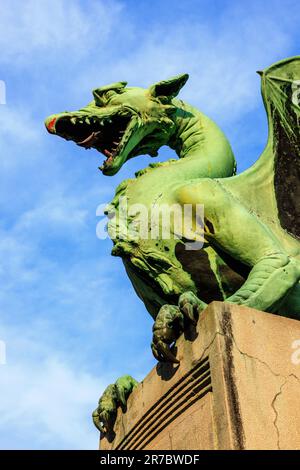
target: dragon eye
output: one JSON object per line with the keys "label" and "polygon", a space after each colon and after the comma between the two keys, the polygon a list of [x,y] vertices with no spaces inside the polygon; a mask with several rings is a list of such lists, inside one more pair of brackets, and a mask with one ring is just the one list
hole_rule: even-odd
{"label": "dragon eye", "polygon": [[109,90],[105,93],[105,97],[107,100],[111,97],[117,94],[115,90]]}
{"label": "dragon eye", "polygon": [[169,97],[168,97],[164,95],[160,95],[162,96],[158,96],[159,101],[163,104],[168,104],[170,101]]}

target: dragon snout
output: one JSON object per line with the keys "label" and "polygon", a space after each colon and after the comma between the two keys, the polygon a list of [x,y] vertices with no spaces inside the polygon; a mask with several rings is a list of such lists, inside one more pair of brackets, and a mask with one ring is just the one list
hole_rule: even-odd
{"label": "dragon snout", "polygon": [[54,134],[56,133],[55,126],[57,119],[57,117],[53,115],[52,115],[47,118],[46,118],[45,122],[45,126],[48,132],[52,134]]}

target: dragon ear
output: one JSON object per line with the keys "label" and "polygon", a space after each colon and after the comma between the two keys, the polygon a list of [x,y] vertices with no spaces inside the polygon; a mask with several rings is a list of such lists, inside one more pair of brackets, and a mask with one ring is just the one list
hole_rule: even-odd
{"label": "dragon ear", "polygon": [[116,82],[111,84],[103,86],[99,88],[94,89],[92,93],[94,97],[96,105],[101,106],[105,105],[104,95],[109,91],[116,92],[126,87],[127,83],[128,82]]}
{"label": "dragon ear", "polygon": [[149,87],[150,94],[155,97],[162,96],[166,96],[171,99],[175,97],[188,80],[189,76],[188,74],[181,74],[166,80],[158,82]]}

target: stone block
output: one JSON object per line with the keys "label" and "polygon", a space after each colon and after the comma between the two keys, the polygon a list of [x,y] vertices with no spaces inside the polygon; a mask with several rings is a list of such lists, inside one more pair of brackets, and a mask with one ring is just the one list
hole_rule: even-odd
{"label": "stone block", "polygon": [[196,327],[192,328],[178,339],[175,351],[180,365],[157,364],[130,396],[126,413],[119,410],[113,435],[100,437],[100,449],[136,450],[140,449],[151,450],[254,449],[300,449],[300,409],[298,400],[300,395],[300,321],[290,319],[227,303],[213,302],[201,315]]}

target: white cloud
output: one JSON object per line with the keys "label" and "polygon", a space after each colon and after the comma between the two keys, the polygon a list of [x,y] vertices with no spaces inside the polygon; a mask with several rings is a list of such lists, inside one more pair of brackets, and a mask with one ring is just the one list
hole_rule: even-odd
{"label": "white cloud", "polygon": [[51,188],[51,192],[47,189],[43,195],[43,201],[40,200],[38,205],[22,213],[14,229],[19,233],[21,233],[30,230],[31,234],[41,232],[44,234],[49,229],[53,231],[60,232],[68,230],[69,234],[76,238],[77,230],[85,226],[88,214],[88,210],[80,204],[80,198],[76,198],[74,194],[67,194],[69,195],[60,194],[59,188]]}
{"label": "white cloud", "polygon": [[103,2],[94,0],[83,4],[78,0],[67,1],[57,0],[28,0],[24,2],[17,0],[1,0],[0,29],[0,47],[1,53],[0,62],[12,62],[26,64],[28,57],[34,54],[44,54],[46,60],[55,59],[57,54],[62,51],[77,56],[78,60],[86,53],[86,47],[94,47],[97,42],[99,47],[105,40],[118,20],[121,9],[120,4],[114,1]]}
{"label": "white cloud", "polygon": [[[75,88],[88,89],[117,80],[127,80],[131,86],[148,86],[153,82],[180,73],[190,73],[190,80],[181,92],[181,97],[223,122],[233,122],[262,103],[260,99],[260,80],[255,70],[271,65],[273,61],[284,58],[293,42],[293,33],[297,27],[294,21],[295,12],[292,8],[285,10],[285,22],[280,21],[282,14],[281,9],[262,9],[235,2],[221,10],[217,28],[213,26],[213,20],[209,25],[200,17],[190,21],[180,18],[172,24],[157,22],[155,28],[147,29],[141,38],[139,30],[131,42],[125,54],[117,58],[113,57],[111,67],[109,57],[108,64],[102,71],[100,58],[89,65],[73,84]],[[103,72],[99,83],[99,69]]]}
{"label": "white cloud", "polygon": [[[1,419],[0,428],[1,438],[0,447],[5,449],[10,448],[28,448],[28,444],[33,449],[76,449],[84,448],[97,449],[98,434],[92,423],[91,414],[97,403],[97,398],[104,389],[107,384],[96,377],[81,370],[75,364],[69,365],[50,351],[38,362],[25,359],[29,353],[30,342],[24,345],[27,349],[21,350],[18,362],[10,358],[10,352],[13,347],[13,343],[7,341],[7,364],[0,366],[0,409]],[[14,440],[11,439],[11,432],[14,436]],[[6,440],[5,435],[10,436]]]}
{"label": "white cloud", "polygon": [[32,117],[29,111],[20,106],[16,107],[12,107],[8,105],[4,105],[0,107],[0,139],[18,139],[19,144],[26,142],[34,142],[38,140],[39,136],[39,129],[37,129],[36,123]]}
{"label": "white cloud", "polygon": [[1,295],[3,295],[6,290],[14,287],[17,280],[24,283],[33,281],[36,277],[36,273],[32,266],[29,269],[27,262],[35,256],[36,250],[28,240],[22,240],[17,238],[10,232],[0,231],[0,257],[1,261],[0,268],[1,290]]}

